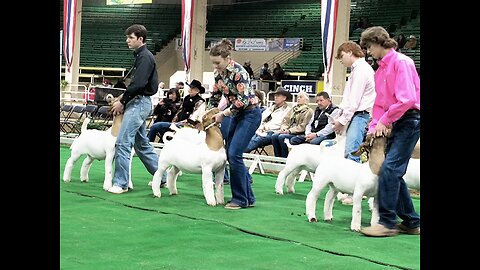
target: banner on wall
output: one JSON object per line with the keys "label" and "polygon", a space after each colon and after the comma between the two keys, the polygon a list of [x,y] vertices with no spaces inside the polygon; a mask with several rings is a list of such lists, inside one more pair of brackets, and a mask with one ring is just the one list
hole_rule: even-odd
{"label": "banner on wall", "polygon": [[317,92],[317,82],[319,81],[313,80],[282,80],[281,83],[282,87],[287,91],[291,93],[298,93],[301,91],[303,91],[310,95],[315,95]]}
{"label": "banner on wall", "polygon": [[106,5],[117,5],[134,4],[152,4],[152,0],[106,0]]}
{"label": "banner on wall", "polygon": [[266,40],[261,38],[236,38],[235,41],[235,50],[238,51],[266,51]]}

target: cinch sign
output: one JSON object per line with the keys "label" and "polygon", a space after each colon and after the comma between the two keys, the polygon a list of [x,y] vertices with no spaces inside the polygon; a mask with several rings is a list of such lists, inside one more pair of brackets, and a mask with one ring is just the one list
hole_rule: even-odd
{"label": "cinch sign", "polygon": [[291,93],[297,93],[301,91],[303,91],[309,94],[315,95],[317,92],[317,81],[313,80],[304,81],[298,80],[282,80],[281,83],[282,87],[287,91]]}

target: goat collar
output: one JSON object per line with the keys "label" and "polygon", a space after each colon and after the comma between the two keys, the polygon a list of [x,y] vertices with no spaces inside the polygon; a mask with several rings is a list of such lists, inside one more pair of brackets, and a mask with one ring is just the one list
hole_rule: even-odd
{"label": "goat collar", "polygon": [[212,123],[208,125],[208,126],[203,129],[206,130],[207,130],[212,127],[218,124],[216,122],[212,122]]}

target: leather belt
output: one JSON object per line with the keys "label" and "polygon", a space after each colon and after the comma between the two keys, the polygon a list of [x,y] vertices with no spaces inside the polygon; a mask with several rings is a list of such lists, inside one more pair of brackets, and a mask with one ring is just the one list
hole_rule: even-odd
{"label": "leather belt", "polygon": [[354,116],[360,114],[368,114],[370,113],[366,110],[362,110],[364,111],[357,111],[353,114]]}

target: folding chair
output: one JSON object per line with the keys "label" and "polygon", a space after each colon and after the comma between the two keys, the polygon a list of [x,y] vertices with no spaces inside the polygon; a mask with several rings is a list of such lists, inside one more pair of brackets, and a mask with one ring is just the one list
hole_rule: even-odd
{"label": "folding chair", "polygon": [[67,104],[63,105],[60,111],[60,131],[63,132],[67,132],[65,128],[65,123],[70,120],[69,119],[72,113],[73,105],[72,105]]}
{"label": "folding chair", "polygon": [[254,150],[253,151],[254,154],[263,155],[269,156],[268,155],[268,154],[266,150],[265,151],[265,146],[261,146],[263,147],[259,147]]}
{"label": "folding chair", "polygon": [[65,132],[72,133],[80,133],[81,126],[84,118],[86,105],[75,105],[73,108],[70,116],[69,119],[64,122],[64,128]]}
{"label": "folding chair", "polygon": [[91,117],[89,118],[93,117],[93,116],[96,112],[98,110],[98,106],[96,105],[90,104],[85,107],[85,117]]}
{"label": "folding chair", "polygon": [[104,105],[98,108],[98,109],[91,118],[92,118],[91,124],[97,126],[98,128],[99,129],[104,130],[108,129],[111,125],[109,121],[113,119],[113,117],[109,112],[110,106],[106,105]]}

